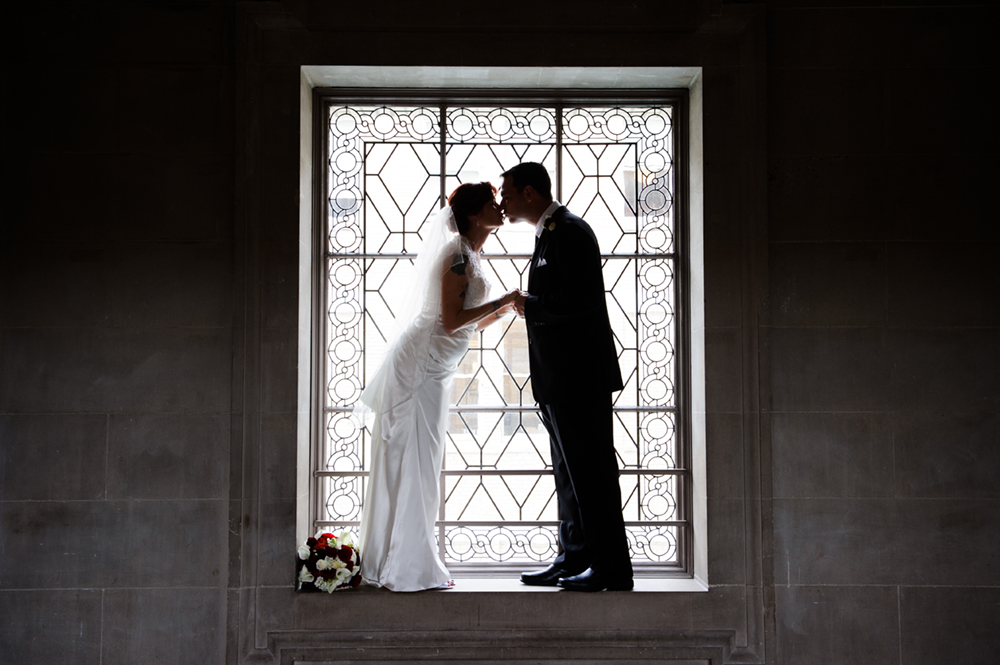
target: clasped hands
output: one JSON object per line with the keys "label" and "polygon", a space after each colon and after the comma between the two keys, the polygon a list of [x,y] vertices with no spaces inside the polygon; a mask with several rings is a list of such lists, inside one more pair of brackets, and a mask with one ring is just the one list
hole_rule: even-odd
{"label": "clasped hands", "polygon": [[526,299],[530,294],[526,291],[518,289],[512,289],[499,299],[500,307],[497,312],[498,316],[502,316],[513,310],[519,316],[523,318],[525,315],[524,311]]}

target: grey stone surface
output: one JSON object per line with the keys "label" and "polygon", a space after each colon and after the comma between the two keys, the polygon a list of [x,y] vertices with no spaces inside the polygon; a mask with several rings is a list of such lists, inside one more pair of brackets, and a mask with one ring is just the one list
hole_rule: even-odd
{"label": "grey stone surface", "polygon": [[0,559],[0,589],[69,589],[109,587],[124,583],[126,559],[135,555],[128,548],[129,523],[126,506],[119,502],[95,501],[0,501],[0,535],[3,545],[3,555]]}
{"label": "grey stone surface", "polygon": [[[797,68],[860,68],[884,61],[885,54],[889,49],[884,36],[886,25],[886,12],[880,7],[867,7],[862,3],[849,7],[831,7],[829,2],[791,2],[786,4],[794,6],[783,10],[770,12],[768,17],[769,37],[769,60],[779,66],[790,64]],[[815,7],[799,6],[809,4],[824,5]]]}
{"label": "grey stone surface", "polygon": [[704,251],[705,273],[705,325],[710,328],[739,326],[741,322],[741,295],[743,260],[740,243],[717,241],[706,243]]}
{"label": "grey stone surface", "polygon": [[227,499],[228,495],[230,435],[228,415],[166,415],[115,415],[110,417],[108,437],[108,499]]}
{"label": "grey stone surface", "polygon": [[115,254],[114,324],[124,328],[155,327],[161,328],[224,327],[232,324],[231,249],[224,242],[174,243],[126,242],[117,244]]}
{"label": "grey stone surface", "polygon": [[[279,155],[289,156],[297,161],[299,154],[299,89],[301,84],[299,66],[262,66],[260,72],[261,92],[274,100],[274,104],[268,104],[263,108],[261,121],[264,129],[262,140],[262,152],[266,159],[271,159]],[[292,169],[293,174],[297,176],[297,169]]]}
{"label": "grey stone surface", "polygon": [[230,354],[231,332],[227,329],[160,330],[86,329],[6,329],[0,339],[0,363],[5,368],[0,380],[0,410],[11,412],[115,411],[122,412],[179,411],[220,413],[230,408],[229,394],[232,360]]}
{"label": "grey stone surface", "polygon": [[916,665],[944,665],[952,663],[992,662],[996,658],[997,636],[1000,631],[1000,590],[993,588],[952,588],[901,587],[900,593],[901,659],[904,663]]}
{"label": "grey stone surface", "polygon": [[998,7],[989,3],[959,7],[932,6],[935,3],[926,3],[931,6],[912,6],[903,12],[892,12],[890,20],[885,23],[885,39],[894,46],[885,50],[885,64],[894,67],[939,66],[978,67],[989,60],[988,47],[982,36],[998,18]]}
{"label": "grey stone surface", "polygon": [[775,588],[778,625],[775,662],[792,664],[805,663],[812,665],[843,665],[849,663],[864,663],[868,665],[898,665],[900,658],[899,623],[897,589],[893,587],[877,586],[860,587],[844,586],[779,586]]}
{"label": "grey stone surface", "polygon": [[995,329],[953,329],[892,330],[887,333],[888,343],[892,351],[892,375],[893,403],[897,410],[976,412],[997,412],[1000,408],[1000,337]]}
{"label": "grey stone surface", "polygon": [[326,594],[293,592],[291,588],[262,591],[262,597],[273,603],[290,598],[294,604],[294,630],[325,630],[335,623],[342,630],[370,630],[374,624],[382,630],[434,630],[444,626],[449,630],[487,629],[499,631],[533,629],[543,626],[550,630],[607,630],[610,616],[635,631],[683,631],[702,626],[744,620],[748,587],[735,585],[715,587],[708,593],[651,594],[636,592],[608,592],[593,594],[575,594],[558,591],[537,593],[435,592],[401,594],[366,586],[355,590],[336,592],[334,604]]}
{"label": "grey stone surface", "polygon": [[783,498],[860,497],[888,497],[893,495],[893,421],[889,413],[774,413],[771,420],[774,496]]}
{"label": "grey stone surface", "polygon": [[232,156],[226,153],[165,154],[159,153],[128,153],[116,157],[111,169],[111,185],[113,189],[113,207],[106,208],[114,214],[103,223],[116,238],[142,240],[229,240],[233,232],[232,187]]}
{"label": "grey stone surface", "polygon": [[232,82],[227,75],[228,68],[219,66],[192,65],[187,66],[135,68],[129,71],[130,75],[121,79],[119,93],[122,99],[144,99],[155,88],[157,103],[146,105],[142,114],[123,114],[117,127],[117,143],[119,149],[128,152],[188,153],[193,152],[227,152],[232,150],[233,140],[231,105],[233,97]]}
{"label": "grey stone surface", "polygon": [[[986,77],[1000,76],[1000,70],[994,60],[991,64],[981,68],[956,68],[940,65],[924,67],[899,67],[886,70],[885,81],[885,105],[888,116],[896,120],[885,125],[885,146],[890,152],[914,155],[939,154],[992,154],[1000,145],[1000,134],[990,110],[988,93],[980,83]],[[927,82],[943,76],[948,77],[949,85],[954,87],[954,93],[946,96],[929,96],[925,95]],[[927,132],[926,127],[934,127],[935,131]]]}
{"label": "grey stone surface", "polygon": [[[19,153],[30,152],[110,152],[116,149],[116,118],[119,107],[119,75],[111,68],[74,66],[69,64],[60,68],[60,104],[31,103],[5,105],[5,119],[9,127],[19,129],[6,134],[5,149]],[[40,100],[49,96],[51,82],[30,68],[11,68],[5,71],[7,83],[25,99]],[[36,127],[46,129],[38,132],[28,130]],[[63,178],[48,183],[52,187]]]}
{"label": "grey stone surface", "polygon": [[287,243],[298,241],[298,217],[299,203],[297,194],[299,185],[299,169],[298,138],[288,145],[285,137],[280,144],[271,146],[271,152],[263,152],[261,168],[261,199],[260,208],[262,237],[270,241],[278,239]]}
{"label": "grey stone surface", "polygon": [[769,164],[769,240],[774,241],[868,241],[883,239],[896,211],[916,194],[908,191],[909,180],[899,182],[899,188],[907,193],[893,198],[887,190],[897,164],[883,154],[849,154],[821,155],[782,154],[773,156]]}
{"label": "grey stone surface", "polygon": [[296,499],[296,470],[295,465],[288,462],[297,456],[297,414],[264,414],[261,419],[261,473],[263,477],[263,486],[262,499]]}
{"label": "grey stone surface", "polygon": [[993,500],[945,499],[925,501],[900,501],[895,526],[897,533],[895,577],[904,584],[917,585],[1000,586],[1000,553],[995,546],[996,535],[1000,530],[1000,502]]}
{"label": "grey stone surface", "polygon": [[862,326],[884,324],[886,315],[886,255],[884,243],[775,243],[770,246],[769,259],[770,322],[774,326]]}
{"label": "grey stone surface", "polygon": [[705,330],[705,374],[706,385],[711,387],[706,393],[706,410],[710,413],[740,413],[743,405],[742,383],[743,369],[743,358],[741,344],[741,332],[739,328],[713,328]]}
{"label": "grey stone surface", "polygon": [[785,585],[846,584],[892,584],[900,582],[896,573],[895,523],[898,517],[895,503],[890,499],[774,499],[775,583]]}
{"label": "grey stone surface", "polygon": [[995,169],[987,168],[964,155],[937,155],[929,159],[915,159],[909,155],[897,155],[887,158],[884,183],[887,202],[887,236],[890,240],[941,242],[980,241],[1000,241],[1000,229],[994,222],[994,207],[989,195],[991,185],[996,179]]}
{"label": "grey stone surface", "polygon": [[940,413],[900,413],[893,416],[893,431],[896,466],[895,479],[897,495],[902,497],[927,498],[1000,498],[1000,448],[997,444],[997,434],[1000,430],[1000,415]]}
{"label": "grey stone surface", "polygon": [[707,496],[713,498],[741,498],[745,496],[745,465],[743,449],[744,436],[743,415],[739,414],[706,413]]}
{"label": "grey stone surface", "polygon": [[91,589],[72,589],[68,590],[42,590],[36,591],[6,590],[0,591],[0,653],[4,662],[9,664],[48,663],[63,663],[77,665],[97,665],[101,664],[101,608],[103,591]]}
{"label": "grey stone surface", "polygon": [[295,329],[298,324],[298,305],[299,249],[297,237],[293,236],[280,240],[275,239],[268,242],[262,250],[262,262],[268,266],[268,276],[262,283],[261,303],[262,307],[262,326],[269,328]]}
{"label": "grey stone surface", "polygon": [[105,592],[102,665],[143,663],[173,665],[223,663],[226,659],[226,593],[224,589],[181,588],[177,589],[113,589]]}
{"label": "grey stone surface", "polygon": [[264,413],[294,413],[297,408],[297,379],[298,353],[297,331],[293,329],[263,329],[261,337],[261,367],[264,374],[268,379],[262,387],[261,408]]}
{"label": "grey stone surface", "polygon": [[111,323],[113,264],[107,247],[99,243],[89,242],[51,242],[5,242],[0,248],[0,259],[5,265],[6,277],[0,281],[0,310],[3,314],[3,325],[13,327],[52,326],[107,326]]}
{"label": "grey stone surface", "polygon": [[12,192],[19,192],[17,196],[5,197],[5,216],[0,226],[0,238],[4,238],[5,250],[8,239],[34,240],[43,242],[53,251],[59,251],[54,245],[59,241],[90,241],[107,237],[107,216],[114,208],[114,185],[108,177],[115,159],[112,155],[103,153],[71,152],[19,153],[5,175],[5,182]]}
{"label": "grey stone surface", "polygon": [[225,501],[40,501],[0,502],[0,516],[5,543],[4,556],[0,561],[0,588],[89,588],[131,586],[220,586],[225,581],[227,518]]}
{"label": "grey stone surface", "polygon": [[[184,501],[133,501],[128,504],[127,559],[124,571],[128,586],[145,587],[223,587],[227,578],[228,504],[222,500],[188,500]],[[135,556],[135,552],[151,552],[150,558]]]}
{"label": "grey stone surface", "polygon": [[0,501],[38,500],[93,500],[105,498],[108,430],[108,418],[104,415],[0,415]]}
{"label": "grey stone surface", "polygon": [[1000,556],[992,545],[1000,520],[1000,503],[993,500],[969,500],[957,499],[926,501],[878,499],[774,499],[776,581],[781,584],[802,585],[816,584],[991,585],[996,583]]}
{"label": "grey stone surface", "polygon": [[748,521],[746,511],[755,509],[759,511],[759,503],[750,503],[742,499],[722,499],[708,498],[708,548],[710,552],[708,578],[712,585],[741,585],[747,582],[746,550],[747,546],[746,525]]}
{"label": "grey stone surface", "polygon": [[193,5],[170,2],[151,5],[138,5],[119,8],[110,21],[111,26],[125,25],[132,26],[131,30],[114,30],[109,36],[112,41],[115,55],[127,61],[147,63],[161,63],[169,66],[184,63],[226,62],[230,16],[226,10],[225,3],[218,0],[211,0]]}
{"label": "grey stone surface", "polygon": [[776,411],[857,411],[886,410],[890,403],[890,379],[892,368],[886,333],[878,329],[862,328],[776,328],[770,331],[770,369],[772,397],[771,408]]}
{"label": "grey stone surface", "polygon": [[[883,152],[886,142],[884,125],[886,121],[885,74],[882,70],[868,66],[855,68],[817,69],[771,69],[768,81],[769,99],[780,99],[781,103],[771,105],[768,113],[769,149],[781,154],[837,155],[848,154],[875,154]],[[857,100],[866,100],[860,105]]]}
{"label": "grey stone surface", "polygon": [[1000,327],[1000,272],[996,269],[1000,261],[1000,243],[938,243],[892,243],[888,249],[888,321],[890,325],[908,327]]}
{"label": "grey stone surface", "polygon": [[295,499],[259,501],[260,513],[259,538],[255,544],[257,568],[256,584],[272,586],[293,586],[295,581],[295,551],[299,543],[295,539]]}

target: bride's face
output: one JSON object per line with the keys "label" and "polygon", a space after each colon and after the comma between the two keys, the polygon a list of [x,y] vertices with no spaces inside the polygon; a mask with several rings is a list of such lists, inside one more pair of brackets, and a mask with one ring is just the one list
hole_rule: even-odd
{"label": "bride's face", "polygon": [[470,221],[484,228],[492,230],[503,226],[503,214],[501,213],[500,206],[494,201],[486,203],[477,215],[470,216]]}

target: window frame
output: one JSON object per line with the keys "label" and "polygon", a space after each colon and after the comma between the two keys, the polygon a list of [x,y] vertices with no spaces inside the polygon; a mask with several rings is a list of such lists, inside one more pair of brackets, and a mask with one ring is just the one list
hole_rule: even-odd
{"label": "window frame", "polygon": [[[320,493],[319,459],[325,427],[323,379],[327,243],[327,223],[326,202],[329,170],[325,159],[329,133],[326,126],[327,110],[334,105],[484,106],[491,105],[514,107],[538,105],[548,107],[636,105],[670,105],[672,109],[674,240],[674,310],[676,338],[675,365],[677,464],[682,479],[677,496],[677,520],[685,524],[678,529],[677,564],[640,563],[636,568],[636,577],[691,578],[695,576],[694,532],[695,492],[705,493],[703,487],[695,488],[696,478],[692,449],[694,410],[692,387],[691,311],[690,162],[689,92],[687,88],[590,90],[563,88],[530,89],[408,88],[334,88],[314,87],[313,96],[312,166],[313,171],[312,276],[312,327],[310,381],[308,512],[310,528],[314,525],[324,499]],[[448,564],[456,567],[457,577],[496,576],[509,574],[508,566],[500,564]],[[557,161],[562,161],[561,149],[556,149]]]}

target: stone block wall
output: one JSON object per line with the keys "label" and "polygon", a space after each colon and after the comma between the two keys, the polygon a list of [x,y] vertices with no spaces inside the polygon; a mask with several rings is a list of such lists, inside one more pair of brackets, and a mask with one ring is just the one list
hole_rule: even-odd
{"label": "stone block wall", "polygon": [[5,9],[2,77],[3,149],[0,255],[0,659],[4,663],[222,663],[225,657],[233,317],[233,9],[231,3],[21,3]]}
{"label": "stone block wall", "polygon": [[916,663],[985,662],[994,658],[1000,626],[1000,557],[992,544],[1000,522],[1000,333],[1000,231],[991,205],[998,129],[986,99],[988,81],[999,73],[987,32],[999,13],[988,7],[768,7],[769,289],[777,663]]}

